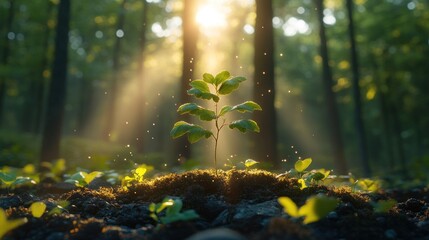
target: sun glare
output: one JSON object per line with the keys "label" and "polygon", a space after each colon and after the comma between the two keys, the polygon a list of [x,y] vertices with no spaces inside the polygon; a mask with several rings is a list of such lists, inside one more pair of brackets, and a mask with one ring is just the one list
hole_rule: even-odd
{"label": "sun glare", "polygon": [[227,20],[226,18],[228,9],[224,7],[226,5],[220,1],[216,1],[212,0],[205,3],[201,5],[198,10],[196,17],[196,21],[200,26],[202,31],[206,32],[210,32],[215,29],[225,27],[227,24]]}

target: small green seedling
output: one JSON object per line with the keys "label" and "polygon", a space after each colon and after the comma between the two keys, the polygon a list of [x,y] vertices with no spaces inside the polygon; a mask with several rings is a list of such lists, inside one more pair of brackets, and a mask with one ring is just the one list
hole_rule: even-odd
{"label": "small green seedling", "polygon": [[250,169],[251,167],[259,163],[259,162],[252,159],[248,159],[244,162],[244,166],[246,167],[246,170]]}
{"label": "small green seedling", "polygon": [[394,207],[397,203],[397,201],[393,199],[388,199],[390,200],[380,200],[376,202],[372,202],[371,204],[373,207],[375,213],[386,213]]}
{"label": "small green seedling", "polygon": [[292,217],[297,218],[304,217],[303,223],[306,224],[318,221],[326,216],[335,209],[339,202],[337,199],[323,195],[316,195],[308,198],[305,204],[299,208],[297,206],[289,197],[279,197],[278,201],[283,207],[285,213]]}
{"label": "small green seedling", "polygon": [[312,159],[311,158],[307,158],[303,160],[299,160],[295,163],[294,167],[300,178],[301,178],[305,171],[310,165],[312,163]]}
{"label": "small green seedling", "polygon": [[[163,224],[167,224],[180,221],[186,221],[193,220],[199,218],[199,215],[193,210],[187,210],[182,212],[183,203],[181,199],[177,198],[176,199],[170,198],[166,198],[160,203],[151,203],[149,206],[150,215],[152,219],[159,223]],[[160,216],[163,211],[165,212],[164,216]]]}
{"label": "small green seedling", "polygon": [[363,191],[371,192],[375,192],[379,190],[380,188],[380,181],[367,178],[362,178],[364,179],[359,179],[359,182],[358,180],[357,184]]}
{"label": "small green seedling", "polygon": [[312,170],[304,175],[306,180],[307,182],[319,184],[320,182],[325,180],[330,174],[331,171],[330,170],[326,170],[322,168],[323,169]]}
{"label": "small green seedling", "polygon": [[45,203],[41,202],[34,202],[30,205],[30,209],[29,207],[31,213],[35,218],[39,218],[45,213],[46,207],[47,207]]}
{"label": "small green seedling", "polygon": [[0,170],[0,186],[5,184],[6,188],[11,188],[22,185],[29,184],[36,184],[36,181],[30,177],[18,176],[13,172],[8,172]]}
{"label": "small green seedling", "polygon": [[217,150],[220,132],[226,125],[231,129],[236,129],[244,133],[248,131],[259,132],[260,130],[258,125],[254,120],[248,119],[241,119],[230,122],[227,122],[225,117],[228,113],[235,112],[245,113],[246,112],[252,112],[263,109],[258,104],[252,101],[247,101],[243,103],[233,106],[226,105],[220,108],[219,103],[223,95],[228,95],[238,88],[240,83],[247,79],[240,76],[236,77],[232,77],[228,71],[223,71],[214,76],[208,73],[203,74],[203,79],[190,82],[191,89],[187,91],[188,94],[204,100],[213,101],[214,105],[214,109],[207,109],[195,103],[186,103],[180,106],[177,111],[180,115],[189,114],[197,116],[201,121],[214,121],[215,132],[208,130],[201,126],[183,121],[179,121],[175,123],[170,133],[173,138],[177,138],[187,134],[189,143],[193,143],[197,142],[203,138],[208,138],[212,137],[214,140],[214,164],[216,170],[217,158]]}
{"label": "small green seedling", "polygon": [[67,212],[67,209],[66,209],[70,204],[70,202],[64,200],[62,201],[56,201],[55,204],[56,206],[49,211],[48,214],[49,215],[60,214],[65,211]]}
{"label": "small green seedling", "polygon": [[9,220],[8,221],[6,213],[1,207],[0,210],[0,239],[2,239],[5,234],[11,230],[12,230],[26,223],[27,222],[27,218],[21,218],[17,219]]}
{"label": "small green seedling", "polygon": [[121,184],[124,189],[128,189],[132,184],[134,182],[140,183],[141,182],[144,180],[144,176],[146,173],[148,168],[141,166],[131,171],[132,175],[133,176],[125,176],[122,180]]}
{"label": "small green seedling", "polygon": [[98,171],[94,171],[90,173],[84,172],[85,171],[80,171],[70,176],[71,177],[64,182],[66,182],[75,184],[78,187],[84,187],[91,183],[94,179],[99,177],[103,175],[103,173]]}
{"label": "small green seedling", "polygon": [[65,159],[59,159],[52,163],[50,162],[43,162],[42,161],[41,166],[46,171],[42,173],[44,177],[48,177],[57,180],[55,181],[60,181],[64,172],[65,172],[66,168],[66,163]]}

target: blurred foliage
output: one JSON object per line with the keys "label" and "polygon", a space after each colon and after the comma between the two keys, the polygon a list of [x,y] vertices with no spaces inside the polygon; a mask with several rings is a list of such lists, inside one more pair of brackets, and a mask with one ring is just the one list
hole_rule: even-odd
{"label": "blurred foliage", "polygon": [[[181,0],[149,1],[148,23],[141,22],[143,1],[129,0],[126,7],[121,57],[120,90],[117,101],[118,109],[115,128],[112,132],[110,142],[101,141],[104,115],[112,70],[113,45],[118,34],[117,23],[119,0],[72,1],[68,89],[62,147],[62,156],[70,169],[76,168],[104,170],[111,169],[130,169],[143,162],[163,171],[181,164],[173,154],[173,143],[168,133],[176,118],[175,110],[181,103],[178,97],[179,78],[181,73],[181,13],[183,5]],[[427,66],[429,51],[429,2],[420,0],[389,0],[377,1],[359,0],[354,2],[356,35],[361,75],[360,85],[363,98],[363,109],[371,166],[376,174],[403,173],[403,162],[409,168],[410,177],[428,181],[425,173],[429,168],[429,117],[426,113],[429,105]],[[311,166],[332,169],[332,158],[326,126],[325,105],[321,84],[318,27],[313,0],[293,1],[273,1],[274,11],[276,82],[276,107],[279,120],[278,132],[279,138],[278,149],[286,170],[292,168],[295,161],[310,156],[318,157]],[[9,165],[19,167],[38,162],[40,124],[37,120],[37,108],[45,105],[46,85],[50,80],[56,8],[58,1],[19,1],[11,11],[9,1],[0,1],[0,56],[4,56],[6,41],[9,41],[10,53],[8,64],[0,63],[0,79],[6,83],[0,134],[0,166]],[[232,1],[216,1],[228,24],[201,30],[198,47],[199,55],[196,59],[195,75],[229,69],[233,75],[252,76],[254,5],[252,1],[236,0]],[[347,157],[353,172],[359,174],[358,150],[354,125],[349,48],[347,30],[347,13],[343,1],[326,0],[325,16],[331,62],[335,83],[333,88],[337,96]],[[247,140],[240,140],[234,135],[225,134],[219,157],[225,164],[228,159],[240,162],[253,157],[249,153],[252,146]],[[147,26],[147,40],[144,52],[145,59],[144,90],[139,89],[138,59],[140,52],[140,32],[143,24]],[[209,151],[209,144],[198,143],[194,149],[193,159],[198,161]],[[145,123],[135,122],[135,109],[144,104],[146,110]],[[11,32],[6,32],[5,20],[12,10],[15,14]],[[134,141],[145,141],[146,151],[138,154],[134,149]],[[251,86],[243,87],[243,92],[237,95],[237,99],[250,98]],[[42,98],[37,97],[36,84],[43,85]],[[133,139],[135,131],[143,131],[143,139]],[[144,95],[145,102],[134,102],[139,93]],[[206,0],[198,2],[202,5],[214,3]],[[244,147],[236,148],[233,143],[238,143]],[[183,163],[183,168],[194,168]]]}

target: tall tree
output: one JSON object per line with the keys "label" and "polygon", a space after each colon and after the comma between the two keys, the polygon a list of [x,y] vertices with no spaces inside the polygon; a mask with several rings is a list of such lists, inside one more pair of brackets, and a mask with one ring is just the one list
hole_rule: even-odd
{"label": "tall tree", "polygon": [[142,0],[142,20],[140,36],[140,50],[138,70],[139,76],[137,80],[138,82],[137,84],[138,88],[136,109],[137,119],[137,129],[135,130],[135,134],[134,138],[136,145],[137,152],[142,153],[144,151],[145,119],[144,112],[145,114],[145,98],[143,94],[144,90],[145,72],[144,66],[145,58],[145,52],[147,36],[146,37],[148,16],[149,8],[147,0]]}
{"label": "tall tree", "polygon": [[55,46],[55,50],[53,67],[48,98],[42,142],[41,153],[41,161],[52,161],[58,159],[60,155],[60,148],[61,132],[63,124],[63,117],[65,108],[67,71],[68,57],[68,45],[69,41],[68,37],[70,17],[70,0],[60,0],[57,19]]}
{"label": "tall tree", "polygon": [[319,25],[320,48],[320,52],[322,59],[322,69],[324,88],[326,100],[327,114],[330,130],[331,143],[333,150],[334,160],[335,166],[337,170],[340,174],[347,174],[347,164],[345,159],[344,148],[341,133],[339,115],[336,100],[335,94],[332,89],[333,85],[333,79],[331,69],[329,65],[329,59],[327,43],[327,39],[325,31],[325,27],[323,19],[324,17],[324,7],[323,0],[315,0],[316,4],[316,9],[320,26]]}
{"label": "tall tree", "polygon": [[[10,42],[8,34],[10,32],[12,32],[12,25],[14,20],[15,12],[15,1],[13,0],[9,0],[9,9],[7,18],[5,24],[5,28],[4,41],[2,49],[2,55],[0,61],[0,66],[7,66],[9,61],[10,53]],[[6,77],[2,75],[0,75],[0,126],[1,126],[4,115],[4,101],[6,89]]]}
{"label": "tall tree", "polygon": [[[183,38],[183,54],[182,73],[180,85],[180,99],[181,103],[190,102],[190,96],[188,95],[186,90],[189,88],[189,82],[193,79],[194,75],[193,73],[197,56],[198,26],[196,24],[195,18],[197,9],[197,0],[184,0],[184,7],[182,16],[183,28],[182,34]],[[176,153],[179,159],[189,159],[191,155],[191,151],[190,144],[185,138],[181,138],[176,141]],[[181,120],[190,121],[189,115],[184,115]]]}
{"label": "tall tree", "polygon": [[346,6],[347,8],[349,25],[348,30],[350,45],[352,76],[353,85],[352,88],[353,90],[354,108],[355,126],[356,130],[358,143],[360,158],[363,170],[363,174],[366,176],[371,176],[371,171],[368,156],[366,137],[364,123],[362,113],[362,109],[360,88],[359,81],[360,77],[357,51],[355,33],[353,14],[353,0],[346,0]]}
{"label": "tall tree", "polygon": [[260,126],[260,134],[254,138],[255,145],[253,149],[256,160],[263,161],[272,164],[273,166],[277,165],[277,142],[276,119],[276,113],[274,104],[275,98],[274,62],[274,36],[272,22],[273,17],[272,0],[256,0],[256,17],[254,39],[254,91],[253,95],[256,102],[260,104],[263,110],[261,113],[255,113],[254,117]]}
{"label": "tall tree", "polygon": [[115,116],[116,112],[116,105],[118,86],[117,82],[119,81],[120,75],[120,57],[122,45],[122,41],[125,22],[125,6],[128,0],[122,0],[119,11],[116,32],[115,34],[116,38],[113,50],[112,63],[112,77],[109,90],[109,96],[107,108],[106,125],[105,124],[104,138],[108,140],[110,139],[112,128],[113,130]]}

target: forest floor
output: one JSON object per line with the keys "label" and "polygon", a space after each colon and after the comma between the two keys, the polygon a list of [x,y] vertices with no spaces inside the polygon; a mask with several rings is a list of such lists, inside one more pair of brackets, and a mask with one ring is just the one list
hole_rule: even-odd
{"label": "forest floor", "polygon": [[[78,188],[62,183],[41,183],[35,187],[15,189],[9,192],[3,189],[0,195],[0,207],[6,210],[9,219],[27,218],[28,222],[6,234],[4,239],[190,239],[228,239],[232,240],[247,239],[423,239],[429,239],[429,191],[426,187],[407,190],[382,190],[376,193],[356,193],[351,191],[350,187],[331,187],[316,185],[300,190],[297,179],[280,176],[264,171],[246,171],[242,170],[220,171],[217,175],[211,170],[196,170],[178,174],[171,174],[144,181],[125,190],[119,187],[114,187],[103,181],[97,181],[84,188]],[[281,196],[288,196],[299,206],[303,205],[307,198],[317,194],[322,194],[339,199],[337,207],[321,220],[313,223],[303,224],[302,219],[290,217],[276,199]],[[162,224],[156,222],[150,215],[149,204],[161,202],[167,196],[181,198],[184,210],[192,209],[199,215],[198,219]],[[66,201],[70,204],[62,213],[46,214],[39,218],[33,217],[28,207],[34,201],[43,201],[47,206],[47,211],[51,210],[61,201]],[[384,199],[395,199],[398,203],[388,211],[377,213],[371,203]]]}

